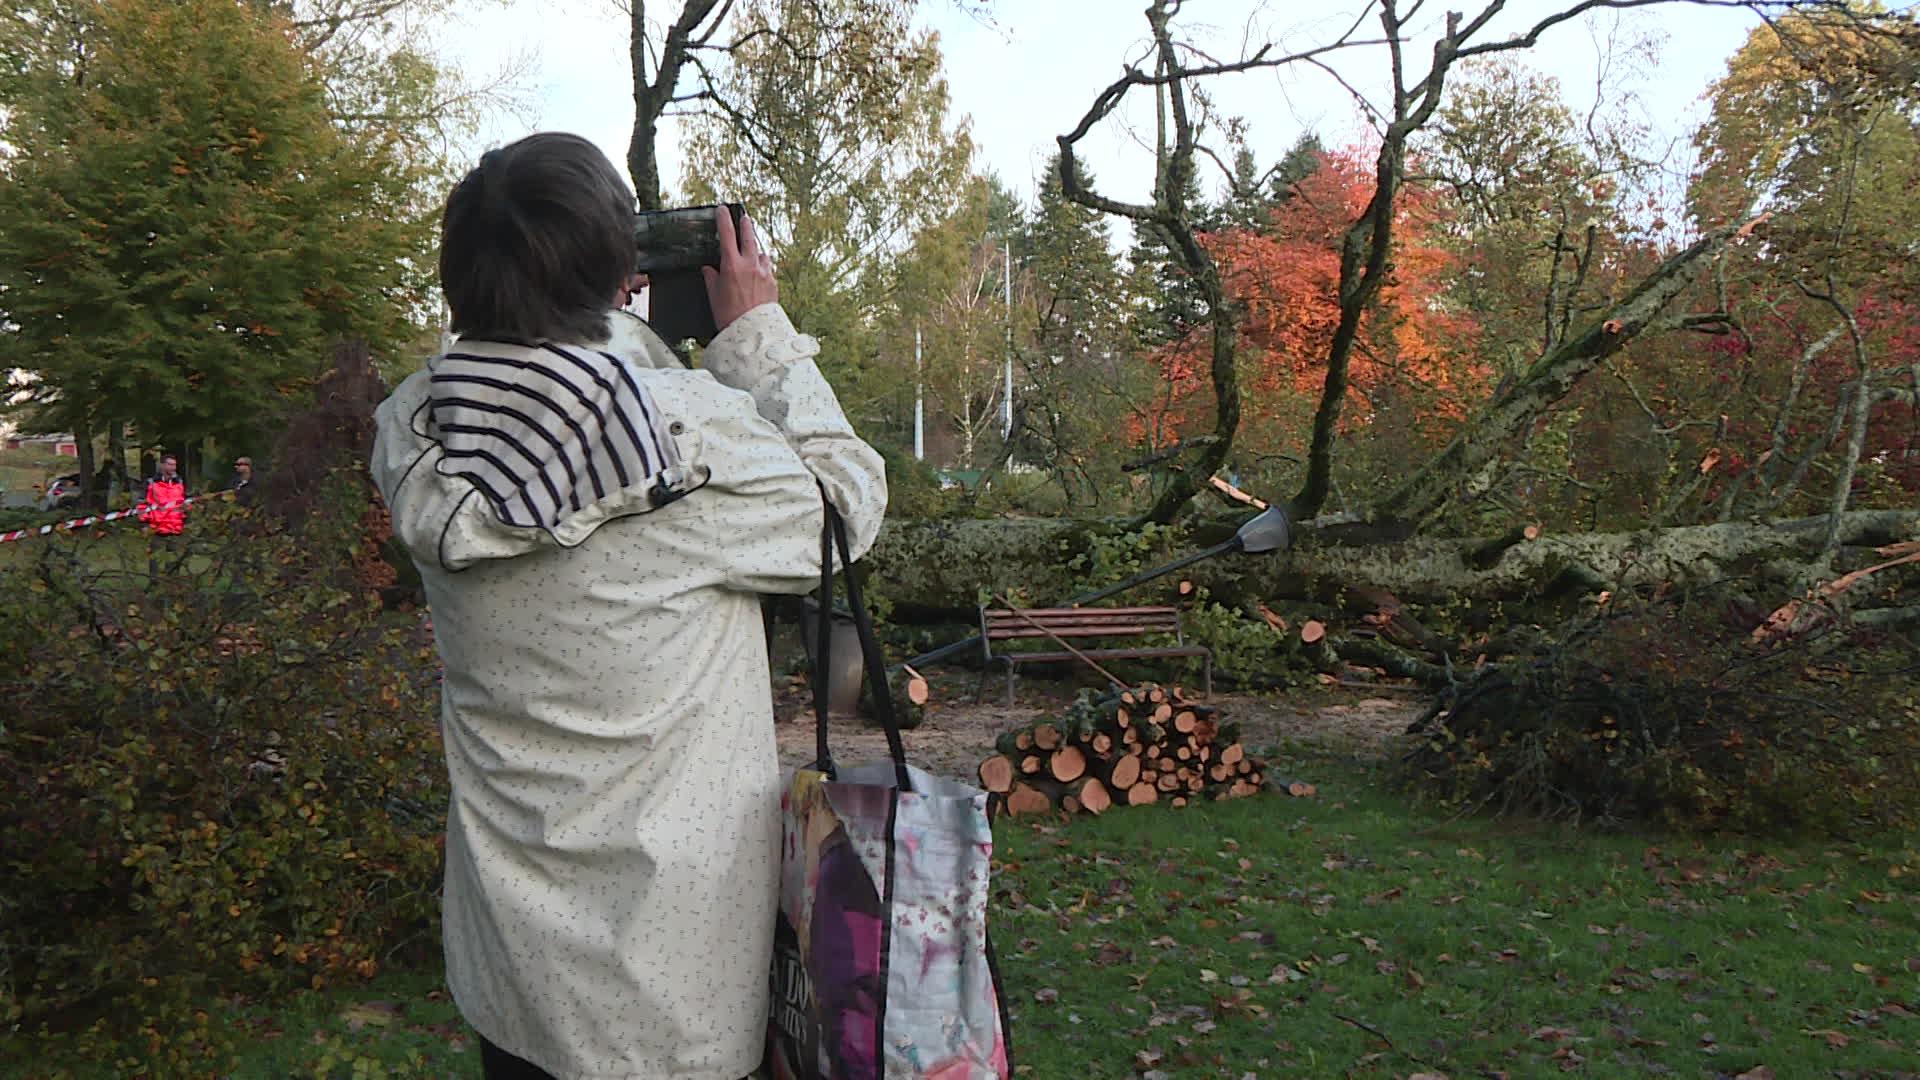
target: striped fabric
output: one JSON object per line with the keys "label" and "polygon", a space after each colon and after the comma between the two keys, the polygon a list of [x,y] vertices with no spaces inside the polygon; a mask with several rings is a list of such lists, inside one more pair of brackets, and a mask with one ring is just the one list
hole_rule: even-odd
{"label": "striped fabric", "polygon": [[572,346],[460,340],[453,350],[431,361],[431,427],[444,452],[437,471],[469,480],[489,501],[503,525],[551,530],[566,516],[623,489],[643,484],[671,491],[681,483],[682,469],[664,417],[624,362],[608,353]]}

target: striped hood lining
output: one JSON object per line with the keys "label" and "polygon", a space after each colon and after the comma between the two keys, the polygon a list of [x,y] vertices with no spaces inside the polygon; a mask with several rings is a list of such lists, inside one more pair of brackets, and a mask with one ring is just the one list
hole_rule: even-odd
{"label": "striped hood lining", "polygon": [[639,484],[647,488],[654,506],[670,501],[698,485],[682,461],[667,420],[626,363],[611,353],[573,346],[465,340],[430,362],[429,434],[444,451],[434,467],[442,475],[466,479],[487,500],[502,525],[553,531],[565,517]]}

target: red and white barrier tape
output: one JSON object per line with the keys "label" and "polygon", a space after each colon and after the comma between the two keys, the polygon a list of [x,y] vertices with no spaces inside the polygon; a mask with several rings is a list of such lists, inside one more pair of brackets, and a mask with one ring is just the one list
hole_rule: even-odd
{"label": "red and white barrier tape", "polygon": [[0,533],[0,543],[22,540],[30,537],[47,535],[57,531],[77,529],[126,518],[143,516],[153,512],[176,510],[197,502],[213,499],[232,497],[236,492],[232,489],[189,498],[178,502],[158,505],[141,505],[125,510],[106,513],[32,528]]}

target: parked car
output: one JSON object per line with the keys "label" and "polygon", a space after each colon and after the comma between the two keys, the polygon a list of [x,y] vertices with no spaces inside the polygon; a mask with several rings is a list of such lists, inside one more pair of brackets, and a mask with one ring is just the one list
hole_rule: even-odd
{"label": "parked car", "polygon": [[77,473],[59,477],[49,482],[40,509],[49,511],[65,507],[78,505],[81,494],[81,477]]}

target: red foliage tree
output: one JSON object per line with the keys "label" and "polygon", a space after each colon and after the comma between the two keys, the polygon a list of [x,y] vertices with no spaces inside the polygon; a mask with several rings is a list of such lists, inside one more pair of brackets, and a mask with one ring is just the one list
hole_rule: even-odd
{"label": "red foliage tree", "polygon": [[[1373,183],[1361,153],[1323,154],[1319,169],[1297,185],[1294,195],[1271,213],[1267,229],[1231,228],[1203,235],[1203,243],[1221,268],[1222,279],[1240,314],[1241,379],[1246,397],[1240,444],[1258,452],[1296,452],[1303,448],[1326,369],[1326,357],[1339,317],[1337,302],[1341,237],[1348,224],[1365,210]],[[1431,242],[1444,220],[1440,200],[1431,192],[1407,190],[1399,201],[1396,250],[1391,275],[1365,320],[1352,369],[1353,403],[1342,422],[1349,432],[1368,428],[1387,410],[1435,434],[1462,418],[1488,376],[1474,354],[1476,328],[1470,318],[1449,310],[1443,299],[1454,258]],[[1210,407],[1207,331],[1197,328],[1161,349],[1155,359],[1170,385],[1174,429],[1203,427]]]}

